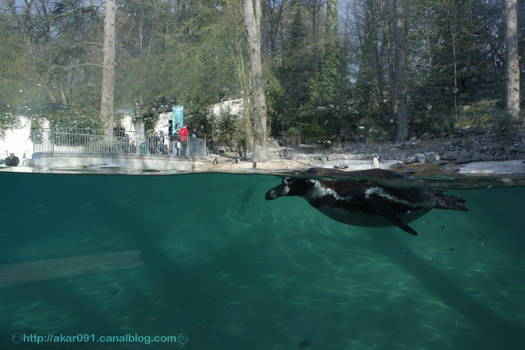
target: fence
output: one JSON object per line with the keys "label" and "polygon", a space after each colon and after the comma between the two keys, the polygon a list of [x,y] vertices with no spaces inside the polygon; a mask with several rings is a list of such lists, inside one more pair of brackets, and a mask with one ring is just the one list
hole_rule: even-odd
{"label": "fence", "polygon": [[143,156],[150,155],[172,157],[206,157],[206,143],[204,139],[188,137],[186,141],[182,141],[178,143],[179,148],[177,148],[177,141],[171,141],[168,136],[155,134],[146,134],[138,132],[129,132],[121,130],[115,130],[114,134],[111,138],[104,134],[104,130],[96,129],[43,129],[32,131],[33,149],[33,153],[79,153],[113,155],[117,154],[122,155],[128,155]]}

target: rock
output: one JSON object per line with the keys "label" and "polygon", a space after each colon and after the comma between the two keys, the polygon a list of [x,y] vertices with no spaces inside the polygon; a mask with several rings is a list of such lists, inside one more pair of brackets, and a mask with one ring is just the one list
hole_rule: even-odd
{"label": "rock", "polygon": [[403,161],[404,164],[412,164],[416,162],[417,160],[415,156],[407,156]]}
{"label": "rock", "polygon": [[481,161],[482,156],[480,152],[474,152],[474,153],[471,158],[471,161]]}
{"label": "rock", "polygon": [[471,158],[467,156],[459,156],[455,161],[456,164],[462,164],[471,162]]}
{"label": "rock", "polygon": [[340,162],[336,163],[333,167],[335,169],[344,169],[348,168],[348,165],[344,163]]}
{"label": "rock", "polygon": [[494,159],[496,161],[503,161],[507,159],[508,158],[507,155],[501,152],[495,154]]}
{"label": "rock", "polygon": [[442,159],[447,160],[453,161],[457,159],[459,156],[459,152],[457,151],[449,151],[441,156]]}
{"label": "rock", "polygon": [[412,137],[407,141],[405,141],[405,144],[412,145],[420,144],[421,142],[421,140],[414,136]]}
{"label": "rock", "polygon": [[461,150],[455,160],[456,164],[461,164],[470,162],[472,158],[471,154],[466,149],[462,149],[464,150]]}
{"label": "rock", "polygon": [[426,159],[425,154],[421,153],[417,153],[415,156],[416,162],[419,163],[425,163],[426,161]]}
{"label": "rock", "polygon": [[488,161],[492,160],[492,158],[489,154],[485,153],[481,153],[480,156],[480,161]]}
{"label": "rock", "polygon": [[461,169],[459,167],[449,163],[449,164],[446,165],[441,169],[448,172],[457,172]]}
{"label": "rock", "polygon": [[460,152],[459,156],[464,157],[470,157],[471,155],[471,153],[466,149],[462,149]]}
{"label": "rock", "polygon": [[444,160],[435,160],[430,162],[432,165],[439,166],[443,165],[448,163],[448,161]]}
{"label": "rock", "polygon": [[438,154],[434,152],[426,152],[425,155],[426,161],[431,163],[434,164],[434,162],[439,161],[441,159],[439,155],[440,154]]}
{"label": "rock", "polygon": [[390,166],[391,169],[398,169],[403,168],[404,165],[402,164],[404,163],[398,162],[395,163]]}

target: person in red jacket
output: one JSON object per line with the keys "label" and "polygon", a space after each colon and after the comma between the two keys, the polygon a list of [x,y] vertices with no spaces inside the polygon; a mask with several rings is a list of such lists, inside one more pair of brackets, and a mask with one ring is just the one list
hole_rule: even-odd
{"label": "person in red jacket", "polygon": [[185,126],[182,126],[179,132],[180,138],[181,136],[181,141],[183,141],[183,142],[187,141],[188,133],[188,131]]}
{"label": "person in red jacket", "polygon": [[185,156],[186,156],[187,143],[188,135],[188,131],[185,126],[182,126],[180,130],[179,129],[180,140],[182,144],[182,155]]}

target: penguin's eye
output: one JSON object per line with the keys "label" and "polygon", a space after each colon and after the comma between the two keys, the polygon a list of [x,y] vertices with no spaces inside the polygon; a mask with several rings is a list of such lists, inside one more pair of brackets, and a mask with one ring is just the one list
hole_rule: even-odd
{"label": "penguin's eye", "polygon": [[291,179],[288,177],[286,177],[283,179],[284,183],[284,184],[288,185],[289,184]]}

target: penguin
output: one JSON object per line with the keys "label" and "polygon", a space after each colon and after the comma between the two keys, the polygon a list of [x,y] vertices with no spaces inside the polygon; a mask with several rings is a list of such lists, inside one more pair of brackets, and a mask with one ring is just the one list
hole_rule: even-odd
{"label": "penguin", "polygon": [[363,226],[389,226],[394,225],[412,235],[419,235],[408,223],[422,216],[434,208],[467,211],[464,199],[451,195],[444,194],[442,190],[426,188],[406,187],[395,187],[381,184],[381,180],[387,180],[404,179],[404,175],[389,170],[375,169],[347,172],[338,170],[322,168],[312,168],[293,176],[284,177],[281,184],[267,191],[265,200],[273,200],[283,196],[300,196],[306,199],[310,205],[334,220],[350,225]]}

